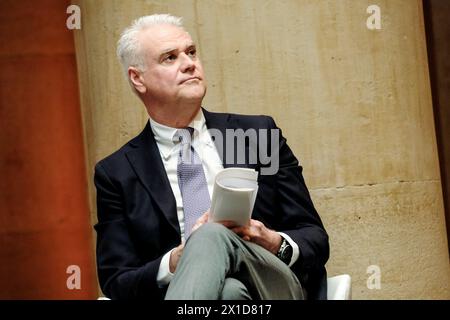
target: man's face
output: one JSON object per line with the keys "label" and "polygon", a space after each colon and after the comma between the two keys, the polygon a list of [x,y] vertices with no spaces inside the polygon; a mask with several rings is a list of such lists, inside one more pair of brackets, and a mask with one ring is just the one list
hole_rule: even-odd
{"label": "man's face", "polygon": [[140,34],[141,52],[144,56],[147,66],[146,70],[142,74],[144,86],[142,88],[144,96],[148,98],[150,103],[158,103],[164,105],[173,103],[188,102],[196,102],[201,101],[206,92],[206,87],[202,65],[197,57],[196,48],[189,34],[182,29],[172,25],[167,24],[150,27]]}

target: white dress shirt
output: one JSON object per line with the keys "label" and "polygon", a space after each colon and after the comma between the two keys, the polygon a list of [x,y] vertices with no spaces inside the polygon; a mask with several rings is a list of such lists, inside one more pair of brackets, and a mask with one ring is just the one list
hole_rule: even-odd
{"label": "white dress shirt", "polygon": [[[184,216],[181,192],[178,184],[177,169],[178,159],[180,144],[173,139],[177,129],[160,124],[150,118],[150,124],[169,180],[172,191],[175,197],[177,210],[177,215],[180,228],[182,241],[184,241]],[[212,195],[215,177],[218,172],[223,169],[222,162],[214,143],[208,131],[202,110],[200,109],[196,116],[188,126],[194,128],[192,140],[192,146],[198,154],[202,162],[208,186],[208,190],[211,198]],[[161,261],[157,276],[157,282],[160,287],[166,286],[171,280],[173,276],[169,269],[169,262],[172,249],[164,255]],[[297,245],[290,237],[283,233],[279,232],[293,247],[293,255],[289,267],[298,259],[299,253],[299,249]]]}

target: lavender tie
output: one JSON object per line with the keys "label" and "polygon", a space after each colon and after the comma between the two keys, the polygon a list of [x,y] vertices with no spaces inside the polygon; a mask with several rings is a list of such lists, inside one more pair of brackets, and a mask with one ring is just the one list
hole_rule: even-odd
{"label": "lavender tie", "polygon": [[184,212],[184,229],[185,239],[187,240],[196,221],[200,216],[210,208],[210,197],[204,172],[202,163],[197,153],[191,145],[191,138],[194,129],[190,127],[183,129],[178,129],[174,137],[176,141],[180,141],[181,145],[178,161],[177,171],[178,181],[182,197]]}

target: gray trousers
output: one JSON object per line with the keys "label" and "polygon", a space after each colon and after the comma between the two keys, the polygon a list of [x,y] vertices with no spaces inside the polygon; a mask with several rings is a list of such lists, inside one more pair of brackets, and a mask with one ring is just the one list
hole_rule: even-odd
{"label": "gray trousers", "polygon": [[220,224],[214,223],[207,223],[192,233],[186,244],[182,255],[178,263],[175,274],[169,285],[165,298],[169,300],[177,299],[182,300],[233,300],[254,299],[258,300],[265,299],[304,299],[300,282],[287,265],[270,252],[258,245],[243,240],[233,232]]}

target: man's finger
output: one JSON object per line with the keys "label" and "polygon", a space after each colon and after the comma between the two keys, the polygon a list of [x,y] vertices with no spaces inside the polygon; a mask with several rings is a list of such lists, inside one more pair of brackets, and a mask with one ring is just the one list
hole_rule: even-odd
{"label": "man's finger", "polygon": [[244,240],[247,241],[251,241],[251,236],[248,232],[248,230],[242,227],[235,227],[237,228],[232,228],[230,229],[234,232]]}
{"label": "man's finger", "polygon": [[238,226],[235,222],[227,220],[222,220],[224,221],[219,221],[217,222],[223,225],[228,228],[233,228]]}

